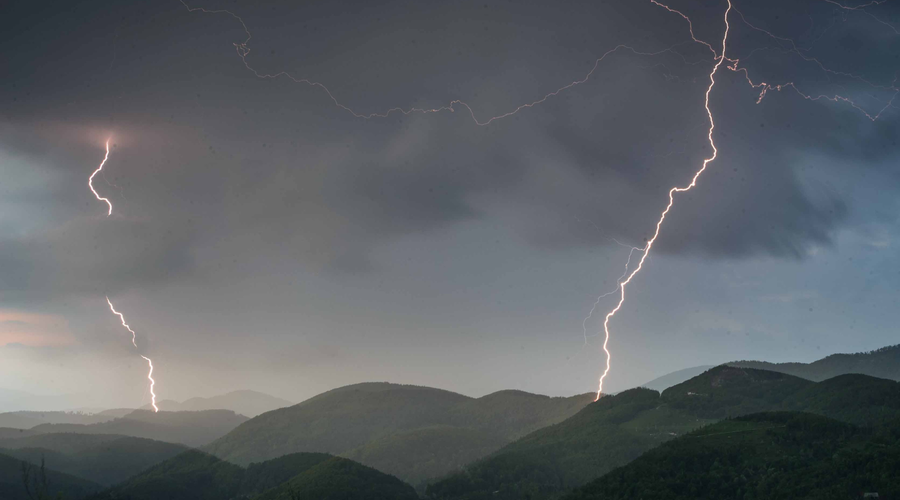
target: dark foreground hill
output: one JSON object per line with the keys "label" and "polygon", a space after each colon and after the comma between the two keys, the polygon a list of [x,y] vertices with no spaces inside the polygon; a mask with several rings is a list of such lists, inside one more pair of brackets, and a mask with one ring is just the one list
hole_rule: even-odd
{"label": "dark foreground hill", "polygon": [[503,448],[487,458],[469,465],[465,470],[429,485],[426,491],[430,498],[464,500],[488,499],[501,500],[554,498],[634,459],[654,447],[706,424],[755,412],[783,410],[801,410],[832,417],[856,424],[875,424],[900,418],[900,383],[861,375],[850,375],[816,383],[786,374],[759,370],[719,366],[661,393],[641,388],[602,398],[566,421],[537,431]]}
{"label": "dark foreground hill", "polygon": [[324,454],[301,453],[288,455],[244,468],[221,460],[199,451],[191,450],[157,465],[123,483],[93,497],[92,500],[227,500],[231,499],[284,500],[414,500],[418,498],[412,487],[396,478],[349,460]]}
{"label": "dark foreground hill", "polygon": [[810,363],[773,363],[758,361],[736,361],[728,364],[732,366],[761,369],[785,373],[815,381],[822,381],[839,375],[855,373],[897,381],[900,381],[900,344],[867,352],[848,354],[834,354]]}
{"label": "dark foreground hill", "polygon": [[265,413],[246,422],[204,449],[219,457],[241,465],[297,452],[323,452],[348,457],[416,484],[425,479],[445,474],[471,461],[482,457],[515,439],[544,426],[559,422],[573,415],[592,400],[589,395],[566,398],[553,398],[516,391],[503,391],[476,399],[447,391],[424,387],[383,383],[366,383],[335,389],[293,406]]}
{"label": "dark foreground hill", "polygon": [[143,438],[182,444],[193,447],[202,446],[226,434],[248,419],[229,410],[210,410],[194,412],[169,412],[161,411],[157,413],[143,410],[136,410],[123,417],[100,423],[86,425],[72,424],[43,424],[27,430],[0,429],[0,439],[19,438],[47,434],[71,433],[80,434],[113,434]]}
{"label": "dark foreground hill", "polygon": [[675,500],[716,499],[766,500],[789,499],[814,499],[819,500],[861,498],[866,493],[877,493],[877,498],[900,498],[900,421],[879,429],[864,429],[823,417],[803,413],[785,412],[756,414],[720,422],[676,439],[650,451],[631,463],[615,470],[566,497],[566,500],[670,499]]}
{"label": "dark foreground hill", "polygon": [[37,498],[36,494],[38,490],[45,493],[47,498],[57,499],[57,495],[66,500],[79,500],[99,490],[101,486],[95,483],[50,469],[46,469],[46,488],[41,480],[40,466],[31,468],[29,482],[31,489],[31,494],[26,490],[23,480],[23,462],[15,458],[0,454],[0,499],[7,500],[31,500]]}
{"label": "dark foreground hill", "polygon": [[187,448],[181,445],[140,438],[116,435],[64,434],[45,434],[10,440],[0,440],[0,453],[34,464],[40,464],[43,458],[48,468],[92,481],[107,486],[120,482],[151,466],[184,452]]}

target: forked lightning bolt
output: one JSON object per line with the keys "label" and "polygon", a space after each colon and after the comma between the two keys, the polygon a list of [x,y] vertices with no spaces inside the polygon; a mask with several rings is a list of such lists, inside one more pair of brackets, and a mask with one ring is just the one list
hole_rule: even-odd
{"label": "forked lightning bolt", "polygon": [[[655,232],[643,248],[641,257],[636,267],[619,286],[620,297],[615,307],[605,316],[603,325],[605,334],[603,349],[607,356],[605,368],[599,379],[596,401],[602,396],[603,383],[609,372],[611,363],[611,355],[608,349],[608,343],[610,335],[609,326],[609,321],[621,308],[625,300],[626,287],[641,270],[661,230],[662,225],[668,213],[673,206],[675,193],[687,191],[695,187],[700,176],[706,169],[709,163],[716,159],[718,152],[713,137],[715,125],[712,113],[709,106],[709,98],[715,83],[715,76],[725,59],[726,43],[729,30],[728,15],[732,7],[731,0],[728,0],[728,6],[724,14],[725,29],[722,41],[722,50],[709,76],[710,83],[706,91],[704,104],[710,123],[707,137],[713,152],[709,158],[704,159],[700,168],[696,172],[688,185],[684,187],[674,187],[669,190],[669,201],[657,222]],[[690,22],[686,16],[652,0],[655,4],[660,5],[671,11],[679,13]],[[693,29],[691,25],[691,34],[693,38]]]}
{"label": "forked lightning bolt", "polygon": [[[106,153],[103,160],[95,171],[90,175],[88,183],[89,187],[98,200],[106,202],[109,208],[107,216],[110,216],[112,212],[112,204],[107,198],[101,197],[93,187],[92,182],[93,178],[101,171],[109,156],[109,139],[106,142]],[[151,404],[155,412],[158,412],[159,410],[156,404],[156,395],[154,391],[155,381],[152,377],[153,368],[152,361],[148,357],[141,355],[141,357],[147,361],[149,365],[149,371],[147,377],[150,383]],[[136,334],[132,328],[127,324],[122,313],[118,312],[114,307],[107,295],[106,300],[112,313],[118,316],[123,326],[126,330],[132,334],[132,342],[134,347],[137,348],[136,339]]]}
{"label": "forked lightning bolt", "polygon": [[[672,187],[668,192],[669,201],[656,223],[655,232],[643,248],[633,248],[629,255],[624,274],[618,281],[616,289],[597,298],[588,316],[583,323],[585,342],[587,341],[586,322],[591,318],[602,297],[618,292],[619,299],[615,307],[605,316],[603,324],[604,336],[603,350],[606,354],[606,366],[599,379],[597,399],[602,395],[603,383],[610,370],[611,358],[608,343],[610,337],[609,322],[621,308],[625,300],[627,286],[641,270],[661,230],[663,222],[673,206],[676,193],[685,192],[695,187],[700,176],[717,157],[718,153],[713,137],[715,122],[709,106],[710,95],[716,82],[715,76],[726,61],[725,68],[735,72],[742,72],[750,86],[760,92],[756,102],[760,103],[769,91],[791,88],[804,99],[813,101],[824,100],[845,103],[862,112],[868,119],[875,121],[892,105],[900,90],[896,85],[897,78],[888,86],[874,84],[853,74],[829,69],[818,60],[803,53],[792,40],[775,35],[750,23],[728,0],[724,16],[725,29],[719,53],[713,45],[696,37],[692,21],[687,15],[656,0],[649,0],[654,4],[682,17],[688,24],[691,40],[707,47],[713,56],[714,65],[709,76],[709,84],[705,93],[704,105],[709,121],[707,138],[713,152],[709,158],[705,158],[688,185],[681,187]],[[753,29],[764,33],[778,41],[791,44],[790,51],[808,62],[816,64],[825,72],[858,80],[880,90],[893,91],[892,95],[885,105],[876,111],[869,112],[849,97],[840,95],[806,94],[793,82],[773,84],[765,82],[754,82],[746,68],[740,67],[738,58],[731,59],[726,56],[727,39],[730,28],[728,17],[732,10],[737,11],[745,24]],[[472,107],[460,99],[438,108],[394,107],[382,112],[368,113],[357,112],[339,101],[335,95],[322,83],[305,78],[298,78],[285,71],[270,73],[260,72],[249,64],[247,57],[250,52],[249,43],[252,37],[247,25],[241,17],[228,10],[191,7],[183,0],[179,0],[188,11],[228,15],[240,23],[246,36],[244,40],[233,45],[244,66],[257,77],[263,79],[285,78],[295,82],[322,89],[335,106],[356,117],[364,119],[385,118],[394,113],[406,115],[414,113],[428,114],[446,111],[454,112],[457,106],[465,108],[476,125],[484,126],[542,103],[562,92],[588,81],[603,60],[611,54],[623,49],[638,55],[653,56],[668,52],[680,56],[672,47],[656,52],[641,52],[627,45],[618,45],[601,55],[584,77],[566,84],[536,100],[518,106],[505,113],[484,119],[478,119]],[[866,8],[883,4],[887,0],[876,0],[854,7],[848,7],[834,0],[823,0],[846,11],[860,11],[892,29],[896,33],[900,33],[895,27],[869,13]],[[628,268],[634,251],[640,251],[642,255],[636,267],[629,272]]]}
{"label": "forked lightning bolt", "polygon": [[[147,377],[150,383],[151,405],[156,413],[159,410],[156,404],[156,395],[154,391],[155,381],[152,377],[153,367],[151,359],[143,355],[139,355],[149,363],[149,371]],[[107,302],[112,312],[120,318],[122,324],[132,335],[133,346],[137,348],[136,339],[136,334],[132,328],[125,321],[124,315],[116,310],[108,297],[106,297]]]}

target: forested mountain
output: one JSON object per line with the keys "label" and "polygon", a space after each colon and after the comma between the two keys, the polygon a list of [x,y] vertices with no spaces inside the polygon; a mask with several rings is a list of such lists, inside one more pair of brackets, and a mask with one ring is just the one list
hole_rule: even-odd
{"label": "forested mountain", "polygon": [[43,424],[27,430],[0,429],[0,439],[19,438],[47,434],[71,433],[82,434],[113,434],[143,438],[182,444],[194,447],[206,444],[224,435],[248,419],[229,410],[210,410],[194,412],[155,412],[143,410],[136,410],[123,417],[100,423],[86,425],[72,424]]}
{"label": "forested mountain", "polygon": [[854,373],[892,380],[900,381],[900,344],[866,352],[847,354],[834,354],[810,363],[773,363],[758,361],[736,361],[728,364],[732,366],[762,369],[790,374],[810,380],[820,381],[840,375]]}
{"label": "forested mountain", "polygon": [[824,417],[803,413],[783,412],[756,414],[720,422],[676,439],[648,452],[631,463],[615,470],[567,496],[565,500],[629,500],[637,498],[683,500],[708,499],[776,500],[781,499],[813,499],[818,500],[860,498],[866,493],[877,493],[877,498],[899,498],[900,491],[900,420],[875,428],[861,428]]}
{"label": "forested mountain", "polygon": [[553,398],[516,391],[503,391],[475,399],[447,391],[424,387],[383,383],[366,383],[335,389],[293,406],[265,413],[246,422],[204,449],[219,457],[241,465],[296,452],[325,452],[352,458],[413,483],[449,472],[472,460],[482,457],[514,439],[534,430],[563,420],[574,414],[591,401],[590,394],[568,398]]}
{"label": "forested mountain", "polygon": [[602,398],[562,423],[539,430],[503,448],[487,458],[469,465],[465,470],[429,485],[426,491],[430,498],[468,500],[483,499],[508,500],[526,498],[554,498],[634,459],[657,445],[708,423],[756,412],[782,410],[803,410],[859,424],[874,424],[900,418],[900,400],[897,382],[860,375],[849,375],[818,383],[781,373],[724,366],[719,366],[661,393],[641,388]]}
{"label": "forested mountain", "polygon": [[291,454],[272,460],[254,464],[245,468],[223,461],[200,451],[191,450],[165,461],[118,485],[93,497],[92,500],[225,500],[234,499],[279,500],[414,500],[418,498],[412,487],[396,478],[349,460],[324,454],[305,453]]}
{"label": "forested mountain", "polygon": [[146,439],[118,435],[62,434],[44,434],[9,440],[0,440],[0,453],[38,465],[45,458],[46,466],[54,470],[83,478],[102,485],[111,485],[122,481],[151,466],[184,452],[187,448],[181,445]]}

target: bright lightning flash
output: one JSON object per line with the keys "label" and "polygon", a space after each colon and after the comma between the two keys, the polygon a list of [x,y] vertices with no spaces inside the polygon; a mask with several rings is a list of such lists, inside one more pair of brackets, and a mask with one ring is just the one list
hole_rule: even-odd
{"label": "bright lightning flash", "polygon": [[[607,357],[606,366],[599,379],[599,384],[595,401],[601,398],[604,380],[610,370],[611,354],[607,347],[610,335],[609,326],[610,319],[619,311],[625,300],[626,287],[642,268],[661,230],[662,225],[668,213],[673,206],[675,193],[688,191],[695,187],[700,176],[706,169],[709,163],[716,159],[718,152],[713,137],[715,123],[709,105],[709,98],[716,81],[714,77],[725,60],[726,43],[729,29],[728,15],[732,7],[731,0],[728,0],[728,6],[724,14],[725,30],[722,41],[722,54],[717,56],[717,61],[709,76],[710,83],[706,91],[704,104],[710,123],[707,136],[713,152],[709,158],[704,159],[700,168],[694,175],[690,183],[684,187],[674,187],[669,190],[669,201],[666,207],[662,212],[656,226],[654,235],[647,241],[640,259],[634,270],[620,284],[619,289],[620,295],[618,303],[605,317],[603,325],[605,334],[603,349]],[[663,5],[668,10],[675,11]],[[688,18],[679,12],[683,17]],[[661,5],[654,1],[653,3]]]}
{"label": "bright lightning flash", "polygon": [[104,165],[108,159],[109,153],[109,140],[107,140],[105,145],[106,149],[106,153],[103,160],[95,171],[91,175],[89,178],[88,185],[90,189],[98,200],[103,201],[108,205],[108,212],[107,216],[111,215],[113,207],[109,199],[100,196],[94,188],[92,184],[93,179],[102,169]]}
{"label": "bright lightning flash", "polygon": [[[150,383],[151,405],[156,413],[159,410],[156,404],[156,395],[154,391],[155,381],[152,377],[153,369],[153,365],[151,359],[143,355],[139,355],[149,363],[149,371],[147,377]],[[120,318],[122,324],[132,335],[132,340],[133,344],[137,349],[136,340],[136,334],[126,322],[123,314],[116,310],[108,297],[106,297],[107,302],[112,312]]]}
{"label": "bright lightning flash", "polygon": [[[592,317],[602,298],[618,292],[619,300],[614,308],[605,316],[603,324],[604,335],[603,349],[606,354],[606,366],[599,380],[597,399],[601,398],[604,380],[610,370],[611,357],[608,345],[610,335],[609,322],[623,305],[627,286],[641,270],[661,230],[662,224],[673,206],[675,193],[685,192],[695,187],[700,176],[711,162],[717,158],[718,152],[713,139],[715,124],[709,105],[709,97],[716,82],[715,76],[726,61],[725,68],[730,71],[743,73],[748,85],[760,92],[756,103],[761,102],[769,91],[794,90],[801,98],[812,101],[826,100],[837,103],[845,103],[860,111],[871,121],[876,121],[894,102],[900,94],[896,76],[890,86],[876,85],[855,75],[827,68],[818,60],[807,55],[791,40],[774,34],[751,24],[735,6],[728,0],[724,16],[725,27],[720,55],[713,45],[696,37],[691,19],[687,15],[656,0],[650,0],[651,3],[683,18],[688,24],[692,41],[706,46],[713,55],[714,66],[709,76],[709,83],[705,95],[705,107],[709,120],[708,141],[714,153],[704,160],[686,187],[672,187],[669,191],[669,201],[658,219],[655,232],[643,248],[633,248],[629,254],[624,273],[619,280],[615,289],[598,297],[582,325],[586,345],[588,337],[585,324]],[[732,10],[736,11],[747,26],[771,37],[780,43],[790,43],[791,51],[807,62],[816,64],[825,72],[855,79],[878,89],[894,92],[892,96],[878,111],[868,111],[849,97],[838,95],[818,95],[805,93],[793,82],[776,83],[753,82],[747,68],[739,66],[739,60],[726,58],[726,44],[730,27],[728,17]],[[447,111],[454,112],[457,106],[465,109],[476,125],[483,126],[515,114],[522,110],[534,107],[563,92],[588,81],[601,63],[610,55],[621,50],[629,51],[637,55],[654,56],[671,53],[683,58],[673,46],[656,52],[641,52],[627,45],[618,45],[604,53],[594,61],[592,68],[581,78],[568,83],[536,100],[518,106],[502,114],[479,120],[471,106],[464,101],[456,100],[437,108],[395,107],[382,112],[368,113],[359,112],[342,103],[323,83],[308,79],[295,77],[286,71],[267,73],[258,71],[248,62],[249,44],[252,36],[247,25],[241,17],[228,10],[188,6],[185,0],[179,0],[188,12],[201,12],[211,14],[226,14],[240,23],[246,36],[244,40],[233,45],[244,66],[258,78],[263,79],[285,78],[293,82],[321,89],[337,107],[361,119],[385,118],[394,113],[409,115],[414,113],[429,114]],[[883,4],[887,0],[872,0],[867,3],[852,7],[844,5],[835,0],[822,0],[845,11],[857,11],[865,14],[899,34],[899,29],[868,12],[867,8]],[[629,272],[631,257],[636,250],[642,253],[639,263]],[[109,203],[105,198],[100,198],[95,191],[98,198]]]}
{"label": "bright lightning flash", "polygon": [[[110,216],[112,212],[112,204],[108,199],[100,196],[94,188],[92,184],[93,178],[101,171],[109,156],[109,139],[106,142],[106,153],[103,160],[95,171],[90,175],[88,183],[89,187],[98,200],[104,201],[108,205],[109,209],[107,216]],[[156,413],[159,410],[156,404],[156,395],[154,391],[155,381],[152,377],[153,369],[152,361],[147,356],[139,355],[149,363],[149,371],[147,377],[150,382],[151,405]],[[118,316],[122,324],[132,335],[132,342],[135,348],[137,348],[136,339],[136,334],[132,328],[127,324],[123,315],[115,309],[107,295],[106,300],[112,313]]]}

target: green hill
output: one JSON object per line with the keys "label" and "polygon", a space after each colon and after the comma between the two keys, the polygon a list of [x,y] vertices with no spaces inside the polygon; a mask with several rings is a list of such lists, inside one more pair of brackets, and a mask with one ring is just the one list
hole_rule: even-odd
{"label": "green hill", "polygon": [[714,424],[672,441],[650,451],[633,462],[610,473],[567,496],[565,500],[663,499],[681,500],[708,499],[837,499],[860,498],[864,492],[878,493],[878,498],[898,498],[900,494],[900,426],[896,423],[886,430],[863,429],[824,417],[801,413],[786,412],[756,414]]}
{"label": "green hill", "polygon": [[349,460],[324,454],[305,453],[291,454],[274,460],[253,464],[246,469],[196,450],[190,450],[159,464],[96,496],[91,500],[227,500],[231,499],[282,500],[312,499],[319,500],[414,500],[418,498],[413,488],[396,478]]}
{"label": "green hill", "polygon": [[47,467],[104,485],[110,485],[124,480],[151,466],[170,458],[186,450],[185,446],[153,440],[116,435],[48,434],[44,434],[19,439],[0,441],[0,452],[13,457],[38,465],[43,457],[46,461]]}
{"label": "green hill", "polygon": [[773,363],[757,361],[736,361],[728,364],[732,366],[761,369],[785,373],[793,375],[814,381],[821,381],[841,375],[854,373],[867,375],[896,381],[900,381],[900,344],[867,352],[848,354],[834,354],[811,363]]}
{"label": "green hill", "polygon": [[42,424],[28,430],[17,433],[10,431],[0,432],[0,438],[17,436],[24,437],[42,434],[74,433],[81,434],[114,434],[177,443],[193,447],[204,445],[226,434],[248,419],[229,410],[210,410],[191,412],[176,412],[136,410],[121,418],[116,418],[106,422],[85,425],[75,424]]}
{"label": "green hill", "polygon": [[[99,490],[101,485],[47,468],[46,472],[47,484],[46,492],[54,498],[59,495],[66,500],[79,500]],[[15,458],[0,454],[0,499],[7,500],[29,500],[23,481],[23,462]],[[40,480],[40,467],[32,467],[31,472],[31,477]]]}
{"label": "green hill", "polygon": [[379,438],[343,454],[347,458],[363,463],[383,472],[405,478],[417,487],[424,479],[442,476],[449,470],[459,469],[469,463],[487,455],[508,443],[507,439],[479,430],[448,426],[434,426],[399,432]]}
{"label": "green hill", "polygon": [[859,424],[880,422],[898,415],[898,383],[861,375],[847,376],[816,383],[786,374],[725,366],[718,366],[659,394],[649,389],[634,389],[612,396],[604,397],[563,422],[537,431],[501,449],[487,458],[469,465],[465,470],[430,484],[425,490],[430,498],[463,500],[490,499],[501,500],[554,498],[634,459],[654,447],[705,424],[754,412],[784,410],[804,410]]}
{"label": "green hill", "polygon": [[482,457],[530,431],[564,420],[591,402],[588,395],[569,398],[553,398],[516,391],[503,391],[476,399],[447,391],[425,387],[380,383],[366,383],[335,389],[293,406],[265,413],[246,422],[203,449],[221,458],[240,464],[264,460],[295,452],[321,452],[345,456],[396,475],[406,481],[418,484],[425,479],[445,474],[472,460]]}

